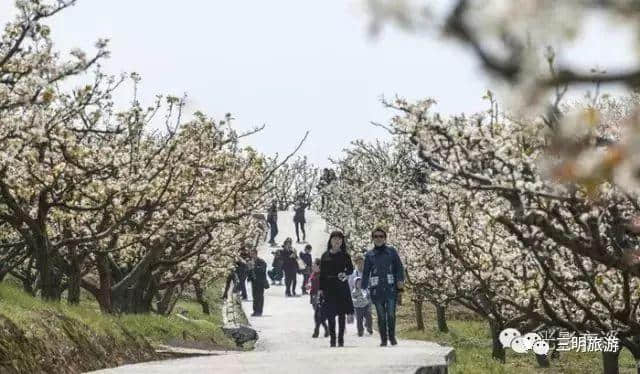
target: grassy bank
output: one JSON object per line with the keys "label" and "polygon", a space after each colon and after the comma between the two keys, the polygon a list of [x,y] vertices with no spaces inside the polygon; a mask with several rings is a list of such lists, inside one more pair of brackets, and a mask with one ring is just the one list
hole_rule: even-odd
{"label": "grassy bank", "polygon": [[[602,369],[601,353],[561,352],[560,358],[551,361],[551,367],[542,369],[538,367],[533,354],[517,354],[508,349],[506,353],[506,363],[502,364],[491,358],[491,341],[488,324],[463,308],[452,306],[448,312],[448,321],[449,333],[442,333],[437,331],[435,309],[429,304],[425,304],[423,309],[425,326],[425,331],[417,330],[414,314],[414,305],[410,302],[406,302],[398,307],[397,318],[397,325],[398,335],[405,338],[432,341],[451,346],[455,348],[457,361],[451,368],[450,374],[538,374],[542,373],[551,374],[561,373],[568,374],[601,373]],[[634,361],[630,353],[624,349],[620,356],[620,373],[636,373]]]}
{"label": "grassy bank", "polygon": [[210,290],[211,315],[203,315],[199,304],[186,300],[180,300],[175,309],[186,311],[188,321],[177,316],[137,315],[109,316],[101,313],[96,303],[88,299],[83,300],[78,306],[70,306],[65,303],[49,303],[30,296],[11,283],[3,282],[0,286],[0,373],[73,373],[161,358],[155,353],[154,345],[165,344],[210,349],[235,349],[235,344],[221,332],[220,299],[213,297],[217,289]]}

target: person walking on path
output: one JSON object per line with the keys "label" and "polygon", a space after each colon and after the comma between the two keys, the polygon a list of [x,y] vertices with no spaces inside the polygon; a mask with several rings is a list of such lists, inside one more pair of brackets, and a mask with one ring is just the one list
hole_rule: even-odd
{"label": "person walking on path", "polygon": [[295,288],[297,283],[297,276],[298,268],[297,255],[295,251],[292,247],[292,238],[285,238],[282,254],[283,260],[283,267],[285,279],[285,296],[296,296]]}
{"label": "person walking on path", "polygon": [[358,336],[363,336],[365,327],[370,335],[373,334],[372,325],[371,302],[367,291],[361,288],[361,278],[357,277],[354,282],[354,288],[351,293],[356,315],[357,328]]}
{"label": "person walking on path", "polygon": [[[250,259],[249,252],[244,251],[241,253],[241,257],[236,263],[236,271],[238,283],[237,284],[237,289],[241,294],[242,300],[248,300],[247,290],[246,287],[246,283],[248,275],[248,268],[247,261]],[[247,249],[251,247],[251,244],[247,244],[246,247]]]}
{"label": "person walking on path", "polygon": [[251,252],[251,259],[248,264],[248,278],[251,284],[253,303],[253,312],[252,316],[262,316],[264,301],[264,290],[269,288],[269,283],[266,276],[266,271],[267,265],[265,261],[258,257],[258,251],[254,248]]}
{"label": "person walking on path", "polygon": [[312,246],[309,244],[307,244],[304,249],[304,252],[301,251],[299,255],[300,259],[304,262],[305,266],[302,270],[303,277],[302,288],[302,294],[307,294],[307,286],[310,276],[312,272],[312,256],[311,254],[312,250]]}
{"label": "person walking on path", "polygon": [[228,292],[231,286],[231,285],[233,281],[234,286],[232,292],[235,292],[236,284],[238,283],[237,276],[236,268],[234,265],[234,269],[229,272],[227,277],[226,279],[224,291],[222,296],[221,297],[224,301],[228,296]]}
{"label": "person walking on path", "polygon": [[247,267],[246,260],[248,260],[248,254],[243,251],[240,256],[240,257],[235,263],[234,269],[231,271],[227,277],[224,291],[221,299],[226,299],[232,282],[233,282],[233,286],[232,293],[240,292],[241,294],[242,300],[247,300],[246,282],[247,276]]}
{"label": "person walking on path", "polygon": [[342,232],[338,231],[334,231],[330,235],[327,247],[321,258],[320,273],[320,289],[319,294],[324,300],[322,309],[323,315],[328,321],[330,336],[330,346],[335,348],[336,342],[335,320],[338,316],[338,337],[337,342],[340,347],[344,346],[345,316],[354,313],[349,287],[347,283],[348,277],[353,271],[353,265],[350,257],[346,250],[346,244]]}
{"label": "person walking on path", "polygon": [[278,285],[282,285],[283,272],[282,270],[283,262],[282,249],[281,249],[271,252],[273,256],[272,269],[268,271],[268,275],[271,280],[271,284],[274,285],[278,282]]}
{"label": "person walking on path", "polygon": [[277,218],[277,207],[275,202],[274,202],[271,207],[268,213],[267,218],[267,223],[269,224],[270,232],[270,238],[269,243],[273,248],[277,245],[275,241],[275,237],[276,237],[278,233]]}
{"label": "person walking on path", "polygon": [[303,242],[307,241],[306,240],[305,223],[306,223],[305,212],[306,207],[307,208],[308,204],[301,199],[299,199],[297,204],[294,210],[294,214],[293,221],[295,226],[295,230],[297,239],[297,243],[301,243],[300,242],[299,230],[301,230],[303,235]]}
{"label": "person walking on path", "polygon": [[314,331],[311,338],[317,338],[319,335],[319,329],[321,325],[324,329],[324,337],[328,337],[329,333],[326,322],[322,315],[321,307],[322,303],[319,296],[320,270],[320,259],[316,258],[313,263],[312,270],[309,281],[309,289],[310,301],[314,311]]}
{"label": "person walking on path", "polygon": [[396,249],[386,244],[387,233],[382,227],[376,227],[372,233],[372,237],[374,244],[374,248],[368,251],[365,256],[364,266],[362,280],[362,288],[369,290],[370,297],[376,308],[378,324],[381,341],[381,346],[386,346],[388,341],[393,345],[397,344],[395,336],[395,320],[396,304],[399,293],[403,292],[404,280],[404,271],[402,263]]}

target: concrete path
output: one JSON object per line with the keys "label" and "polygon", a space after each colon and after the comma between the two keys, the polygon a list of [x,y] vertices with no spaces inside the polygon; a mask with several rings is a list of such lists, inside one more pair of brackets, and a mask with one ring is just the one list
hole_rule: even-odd
{"label": "concrete path", "polygon": [[[399,373],[415,373],[420,367],[445,364],[445,357],[452,349],[433,343],[400,339],[398,346],[380,347],[377,332],[372,336],[357,337],[355,324],[347,325],[344,348],[330,348],[328,338],[311,338],[313,327],[313,313],[308,297],[284,297],[284,286],[271,286],[266,292],[263,317],[249,317],[250,324],[258,331],[260,337],[253,352],[232,352],[222,355],[146,363],[99,371],[94,373],[113,374],[129,373],[134,374],[177,373],[191,374],[208,373],[346,373],[350,374]],[[313,257],[318,257],[326,249],[328,236],[325,223],[315,212],[307,212],[307,240],[313,247]],[[288,235],[296,241],[291,212],[280,212],[278,219],[280,232],[276,239],[280,245]],[[271,248],[266,245],[260,248],[260,255],[270,266],[272,258]],[[247,317],[252,313],[251,301],[242,303]],[[298,253],[303,248],[304,244],[293,244]],[[297,289],[299,295],[302,279],[299,275]]]}

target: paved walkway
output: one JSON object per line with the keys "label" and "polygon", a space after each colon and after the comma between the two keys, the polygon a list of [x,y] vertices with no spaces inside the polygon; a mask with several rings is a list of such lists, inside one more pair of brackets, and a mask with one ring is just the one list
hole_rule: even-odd
{"label": "paved walkway", "polygon": [[[250,324],[258,331],[260,337],[253,352],[235,352],[224,355],[145,363],[95,372],[104,374],[199,373],[344,373],[354,374],[395,373],[414,373],[421,367],[445,363],[445,355],[451,350],[433,343],[400,339],[398,346],[379,347],[379,335],[357,337],[355,324],[347,325],[344,348],[330,348],[328,338],[312,338],[313,318],[308,296],[300,297],[284,297],[284,286],[271,286],[265,294],[264,316],[260,317],[249,317]],[[326,248],[328,236],[324,221],[313,212],[307,212],[307,239],[313,247],[313,257],[319,257]],[[291,213],[281,213],[279,215],[279,234],[276,241],[281,244],[288,235],[296,240]],[[268,245],[260,248],[260,255],[270,266],[272,257]],[[248,316],[252,313],[251,302],[243,302],[243,308]],[[293,244],[298,252],[304,248],[302,244]],[[303,277],[298,276],[297,293]]]}

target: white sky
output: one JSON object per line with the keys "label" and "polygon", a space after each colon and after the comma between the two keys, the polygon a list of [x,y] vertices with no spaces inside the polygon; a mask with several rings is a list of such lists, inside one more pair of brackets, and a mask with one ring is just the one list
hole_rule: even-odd
{"label": "white sky", "polygon": [[[142,75],[142,97],[150,100],[156,93],[189,94],[189,111],[201,110],[220,119],[227,111],[233,114],[240,130],[266,124],[266,130],[247,141],[263,152],[284,154],[292,150],[308,129],[311,135],[301,152],[321,166],[327,166],[327,156],[337,156],[353,140],[386,137],[384,130],[370,126],[369,121],[384,122],[392,115],[379,104],[380,95],[390,98],[397,94],[410,99],[433,97],[438,100],[437,111],[449,114],[487,109],[481,97],[490,84],[472,55],[458,45],[426,36],[413,36],[387,26],[379,38],[371,39],[367,33],[368,19],[359,7],[359,1],[327,0],[314,2],[287,0],[274,1],[134,0],[80,0],[77,5],[61,13],[52,21],[53,35],[59,50],[66,51],[77,46],[91,52],[95,41],[102,37],[109,38],[112,57],[103,64],[109,73],[136,71]],[[583,42],[593,46],[585,61],[593,65],[606,66],[610,59],[627,62],[626,54],[612,48],[611,36],[600,38],[611,29],[601,25]],[[13,1],[0,0],[0,25],[8,21]]]}

